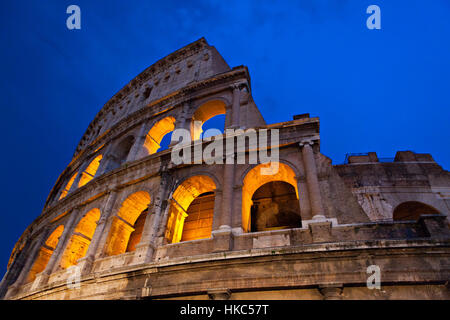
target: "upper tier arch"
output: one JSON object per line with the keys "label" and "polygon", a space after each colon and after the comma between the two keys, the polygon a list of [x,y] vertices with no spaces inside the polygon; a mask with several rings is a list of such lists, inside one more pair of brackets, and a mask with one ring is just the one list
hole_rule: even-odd
{"label": "upper tier arch", "polygon": [[150,103],[162,98],[184,87],[190,83],[207,79],[215,75],[231,70],[223,58],[214,47],[209,45],[204,38],[202,38],[170,54],[149,67],[132,80],[120,90],[103,106],[89,126],[78,145],[74,154],[75,157],[99,136],[108,131],[109,128],[128,115],[142,108]]}

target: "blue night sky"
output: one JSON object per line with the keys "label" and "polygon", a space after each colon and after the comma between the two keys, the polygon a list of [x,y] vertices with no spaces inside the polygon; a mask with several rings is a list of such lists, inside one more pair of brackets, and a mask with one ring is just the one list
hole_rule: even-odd
{"label": "blue night sky", "polygon": [[[266,121],[272,123],[291,120],[294,114],[308,113],[321,118],[321,152],[337,163],[342,163],[346,153],[376,151],[379,157],[394,157],[397,150],[431,153],[435,160],[446,169],[450,169],[449,127],[450,107],[450,0],[417,1],[384,0],[224,1],[156,1],[10,0],[1,2],[0,34],[1,40],[0,61],[1,127],[5,135],[1,161],[3,181],[0,194],[3,206],[0,218],[0,273],[4,273],[11,250],[23,231],[40,213],[48,194],[59,175],[70,161],[74,151],[86,128],[105,102],[134,77],[157,60],[202,37],[218,49],[230,66],[247,65],[251,73],[253,96]],[[81,30],[67,30],[66,25],[66,7],[75,3],[81,7]],[[366,7],[376,3],[381,9],[381,30],[368,30],[366,26]]]}

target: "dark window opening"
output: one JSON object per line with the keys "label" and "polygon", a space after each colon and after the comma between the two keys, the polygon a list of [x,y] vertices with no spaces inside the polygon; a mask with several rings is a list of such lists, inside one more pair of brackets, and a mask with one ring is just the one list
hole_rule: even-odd
{"label": "dark window opening", "polygon": [[410,202],[405,202],[401,204],[396,207],[393,213],[393,220],[397,221],[414,220],[418,220],[421,214],[439,214],[439,211],[432,207],[423,203],[414,201],[408,201]]}
{"label": "dark window opening", "polygon": [[300,208],[295,189],[292,185],[282,181],[274,181],[265,184],[256,190],[252,198],[253,204],[251,208],[251,231],[253,232],[292,228],[301,228],[301,223]]}

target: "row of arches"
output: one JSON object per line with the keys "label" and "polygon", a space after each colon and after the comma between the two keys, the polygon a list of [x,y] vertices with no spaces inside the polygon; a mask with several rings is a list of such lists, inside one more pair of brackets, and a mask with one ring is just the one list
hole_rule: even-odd
{"label": "row of arches", "polygon": [[103,155],[100,154],[95,157],[81,173],[77,184],[74,187],[73,185],[78,175],[78,172],[75,172],[71,177],[61,192],[59,200],[63,199],[68,193],[74,189],[79,188],[83,186],[92,180],[95,176],[100,165]]}
{"label": "row of arches", "polygon": [[[256,232],[281,229],[298,228],[302,226],[301,213],[299,203],[299,190],[294,170],[287,164],[280,162],[278,172],[271,175],[261,175],[261,169],[268,169],[268,164],[261,164],[254,167],[246,173],[243,179],[242,192],[241,226],[245,232]],[[217,179],[205,173],[188,177],[176,186],[171,194],[167,208],[164,237],[168,243],[175,243],[210,238],[212,233],[216,210],[220,210],[221,203],[217,193]],[[135,251],[137,246],[141,241],[150,212],[151,198],[147,191],[137,191],[128,196],[120,204],[112,220],[103,249],[103,255],[112,256]],[[86,255],[101,215],[100,210],[95,208],[90,210],[79,220],[62,252],[59,267],[65,269],[76,264],[78,260]],[[64,225],[57,226],[37,253],[37,257],[29,272],[27,280],[32,282],[38,273],[44,270],[53,253],[64,230]],[[423,214],[439,214],[438,210],[428,205],[415,201],[408,201],[397,206],[393,212],[393,220],[416,220]]]}
{"label": "row of arches", "polygon": [[[69,179],[61,190],[58,200],[60,200],[67,196],[71,191],[83,186],[93,179],[98,172],[99,168],[103,167],[100,174],[113,170],[117,168],[130,159],[130,152],[135,144],[137,139],[134,135],[128,135],[116,143],[113,147],[108,150],[106,158],[101,154],[97,154],[89,163],[79,176],[79,172],[75,172]],[[190,125],[191,138],[193,141],[223,132],[225,127],[225,122],[226,106],[224,101],[220,100],[213,100],[205,103],[198,107],[192,117]],[[171,142],[171,134],[175,130],[176,120],[174,116],[167,116],[155,122],[145,136],[142,146],[131,156],[132,159],[138,159],[167,149]]]}
{"label": "row of arches", "polygon": [[[293,170],[284,164],[280,163],[279,174],[263,176],[257,174],[264,165],[257,166],[248,172],[244,180],[243,195],[243,212],[242,219],[243,225],[248,224],[246,231],[261,231],[279,228],[301,227],[300,212],[298,202],[298,192]],[[165,238],[171,243],[211,238],[215,207],[222,204],[216,204],[216,183],[209,175],[196,175],[186,179],[176,187],[171,196],[165,232]],[[149,211],[149,207],[151,200],[149,193],[145,191],[138,191],[128,196],[121,204],[113,219],[109,229],[104,251],[105,256],[111,256],[134,251],[142,236]],[[75,228],[62,254],[59,266],[64,269],[76,264],[79,259],[85,256],[95,231],[100,215],[100,209],[92,209],[82,217]],[[53,253],[64,230],[64,226],[60,225],[52,233],[42,247],[28,275],[28,281],[33,281],[37,274],[44,270]]]}
{"label": "row of arches", "polygon": [[[150,195],[144,191],[140,191],[130,195],[122,202],[117,214],[113,217],[113,221],[109,230],[108,236],[105,248],[105,255],[109,256],[134,251],[141,238],[148,213],[148,208],[150,204]],[[76,225],[65,247],[59,260],[59,268],[65,269],[77,264],[78,260],[84,257],[87,253],[99,221],[101,213],[97,207],[87,212]],[[65,226],[60,224],[53,231],[39,250],[27,276],[26,282],[32,282],[38,274],[45,270],[62,236]]]}

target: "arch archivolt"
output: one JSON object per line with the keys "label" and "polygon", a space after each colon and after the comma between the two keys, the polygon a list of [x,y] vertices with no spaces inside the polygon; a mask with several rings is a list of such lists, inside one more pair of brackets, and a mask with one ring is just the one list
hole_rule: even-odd
{"label": "arch archivolt", "polygon": [[150,155],[156,153],[161,146],[161,142],[164,136],[174,130],[176,121],[175,117],[169,115],[161,118],[154,122],[151,127],[146,134],[144,143],[141,149],[144,155]]}
{"label": "arch archivolt", "polygon": [[[243,185],[244,179],[249,172],[261,164],[248,164],[250,165],[242,166],[237,166],[237,173],[235,176],[235,185]],[[292,161],[291,159],[281,158],[276,162],[283,164],[291,168],[294,173],[294,176],[297,177],[304,176],[303,168],[300,167],[298,161]],[[239,170],[239,167],[244,168]],[[280,156],[281,157],[281,153]]]}
{"label": "arch archivolt", "polygon": [[226,96],[222,95],[218,95],[214,96],[209,96],[206,98],[199,100],[194,103],[194,107],[191,107],[187,118],[191,120],[190,128],[191,132],[191,139],[194,141],[199,139],[201,134],[203,131],[202,127],[205,122],[214,117],[218,115],[225,115],[226,117],[225,123],[229,123],[229,114],[228,110],[230,110],[230,100]]}
{"label": "arch archivolt", "polygon": [[270,163],[264,164],[259,164],[247,169],[244,173],[244,176],[242,180],[242,205],[241,209],[242,223],[242,227],[245,232],[249,232],[251,223],[251,207],[253,203],[252,198],[255,191],[262,186],[270,182],[281,181],[289,184],[294,187],[297,198],[298,201],[299,197],[299,193],[297,180],[297,176],[293,168],[285,162],[280,161],[278,164],[278,170],[272,174],[268,175],[261,174],[261,169],[265,169],[270,167]]}
{"label": "arch archivolt", "polygon": [[232,99],[232,95],[231,91],[225,91],[227,92],[222,92],[217,94],[209,95],[205,97],[196,99],[192,102],[188,115],[189,118],[193,117],[194,114],[201,106],[217,101],[224,105],[227,109],[231,107]]}
{"label": "arch archivolt", "polygon": [[[169,187],[170,191],[170,196],[172,196],[174,191],[183,183],[190,178],[197,176],[206,176],[210,178],[214,183],[217,190],[222,190],[222,176],[220,173],[222,173],[223,169],[222,170],[223,165],[212,165],[207,167],[209,168],[205,170],[205,167],[198,167],[194,166],[189,168],[178,170],[175,176],[174,183]],[[216,173],[220,174],[219,176]]]}

